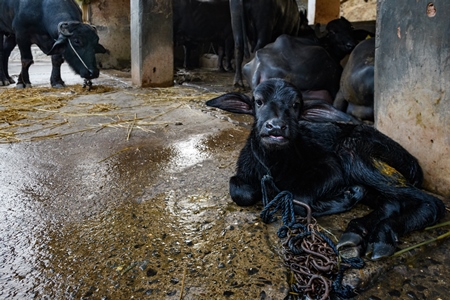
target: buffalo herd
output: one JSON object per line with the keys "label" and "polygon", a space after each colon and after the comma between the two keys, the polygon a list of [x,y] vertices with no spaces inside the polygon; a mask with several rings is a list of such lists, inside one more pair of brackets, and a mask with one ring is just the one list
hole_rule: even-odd
{"label": "buffalo herd", "polygon": [[[371,42],[365,47],[357,47],[354,55],[350,56],[349,65],[343,67],[343,59],[352,53],[357,44],[367,38],[373,37],[374,33],[359,29],[354,29],[352,24],[343,17],[330,21],[323,32],[308,25],[306,12],[299,10],[295,0],[267,0],[257,1],[235,0],[211,0],[207,1],[189,0],[174,0],[174,45],[183,45],[185,52],[184,67],[188,68],[194,65],[190,53],[192,48],[202,43],[211,43],[218,48],[219,70],[232,71],[231,58],[234,58],[235,76],[233,82],[235,86],[245,86],[244,81],[253,89],[261,82],[270,78],[282,78],[296,85],[301,90],[305,100],[322,100],[349,114],[360,121],[373,121],[373,68],[374,46],[370,49]],[[365,87],[357,90],[353,87],[362,85]],[[244,57],[250,60],[243,66]]]}
{"label": "buffalo herd", "polygon": [[[373,70],[374,44],[368,42],[366,47],[359,46],[353,51],[358,41],[358,36],[367,36],[353,29],[352,24],[343,18],[333,20],[326,25],[325,34],[320,36],[308,23],[305,12],[299,11],[296,0],[263,0],[259,1],[237,0],[173,0],[173,44],[183,46],[185,54],[183,65],[187,68],[192,67],[191,51],[200,43],[211,43],[217,47],[219,55],[219,70],[233,71],[231,59],[234,58],[235,77],[233,84],[240,86],[244,85],[243,76],[251,88],[255,88],[259,83],[270,78],[282,78],[291,82],[301,90],[305,100],[320,100],[328,103],[360,120],[373,120]],[[99,76],[95,54],[108,52],[99,42],[99,38],[94,27],[82,22],[82,12],[75,0],[62,1],[54,0],[0,0],[0,85],[8,85],[15,82],[8,72],[8,59],[13,48],[18,45],[21,56],[22,69],[18,78],[17,87],[30,87],[29,69],[33,62],[31,45],[35,44],[46,54],[51,56],[52,66],[50,81],[52,87],[63,87],[65,83],[61,77],[61,65],[65,60],[74,72],[80,75],[87,82]],[[348,53],[352,53],[347,65],[343,70],[340,62]],[[243,66],[243,57],[249,57],[253,52],[253,59]]]}

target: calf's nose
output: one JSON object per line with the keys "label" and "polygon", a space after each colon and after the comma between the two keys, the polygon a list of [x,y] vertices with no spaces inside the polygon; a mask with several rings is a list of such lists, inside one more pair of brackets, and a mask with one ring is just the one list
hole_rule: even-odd
{"label": "calf's nose", "polygon": [[265,125],[268,130],[279,130],[284,131],[287,129],[287,125],[283,120],[277,119],[271,119],[266,122]]}

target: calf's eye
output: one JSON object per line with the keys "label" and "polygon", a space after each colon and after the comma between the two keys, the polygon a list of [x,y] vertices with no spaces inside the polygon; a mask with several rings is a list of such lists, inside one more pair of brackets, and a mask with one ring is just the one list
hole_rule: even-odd
{"label": "calf's eye", "polygon": [[256,100],[255,101],[255,102],[257,106],[260,106],[264,103],[260,100],[258,99]]}

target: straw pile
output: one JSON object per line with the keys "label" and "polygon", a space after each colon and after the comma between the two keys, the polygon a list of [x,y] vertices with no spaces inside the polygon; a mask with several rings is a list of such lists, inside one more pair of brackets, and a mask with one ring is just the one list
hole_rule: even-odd
{"label": "straw pile", "polygon": [[[188,103],[201,103],[218,95],[214,93],[206,92],[190,87],[179,86],[166,88],[138,89],[124,90],[122,94],[140,100],[136,106],[120,107],[114,103],[100,103],[96,101],[101,98],[101,94],[116,92],[115,88],[108,86],[95,86],[89,91],[80,85],[75,85],[61,89],[41,87],[34,87],[30,89],[20,89],[10,88],[0,89],[0,143],[7,143],[25,141],[33,141],[91,130],[97,130],[107,127],[126,128],[128,140],[133,129],[138,129],[146,131],[152,131],[147,127],[157,125],[165,125],[155,120],[159,117]],[[76,131],[67,132],[67,125],[64,132],[60,126],[77,123],[75,118],[103,117],[109,122],[86,125],[84,129],[77,127]],[[95,102],[83,103],[78,102],[70,103],[70,100],[83,95],[91,95],[100,94]],[[143,108],[143,106],[158,107],[160,112],[147,115],[136,115],[135,108]],[[69,109],[60,110],[69,104]],[[145,112],[144,108],[137,111]]]}
{"label": "straw pile", "polygon": [[[78,96],[96,93],[103,93],[113,91],[114,87],[102,86],[93,86],[89,92],[80,85],[75,85],[62,89],[58,89],[43,87],[36,87],[24,89],[6,88],[0,90],[0,142],[13,142],[18,140],[15,136],[16,129],[34,125],[38,123],[42,124],[52,119],[53,115],[58,112],[58,110],[66,105],[68,101]],[[103,106],[102,111],[106,110]]]}

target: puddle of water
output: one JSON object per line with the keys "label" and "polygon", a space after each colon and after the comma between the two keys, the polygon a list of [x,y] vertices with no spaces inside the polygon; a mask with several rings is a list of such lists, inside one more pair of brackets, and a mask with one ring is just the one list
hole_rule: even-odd
{"label": "puddle of water", "polygon": [[171,159],[169,171],[175,173],[179,173],[185,169],[193,166],[200,163],[209,157],[207,150],[202,142],[206,135],[207,134],[198,134],[196,135],[190,135],[187,139],[175,142],[172,146],[174,150],[174,154]]}
{"label": "puddle of water", "polygon": [[[230,219],[213,217],[191,222],[189,226],[184,226],[177,216],[168,212],[169,200],[170,196],[164,194],[141,203],[124,203],[115,209],[83,223],[83,225],[70,224],[48,241],[48,255],[52,257],[42,274],[44,278],[53,278],[52,282],[47,282],[36,296],[54,299],[99,299],[104,298],[117,299],[149,297],[155,299],[178,299],[183,290],[184,299],[214,299],[223,297],[224,293],[241,297],[254,297],[253,291],[244,287],[256,286],[270,295],[277,292],[272,290],[272,283],[284,279],[284,269],[280,264],[277,256],[260,245],[266,233],[263,226],[255,224],[258,217],[250,211],[241,212],[242,216],[229,225]],[[187,197],[195,203],[195,196]],[[197,199],[203,201],[211,201],[206,199]]]}
{"label": "puddle of water", "polygon": [[[184,299],[214,298],[223,294],[247,296],[255,292],[253,288],[241,289],[245,286],[263,287],[268,295],[280,293],[272,287],[273,283],[283,281],[284,267],[272,267],[279,259],[269,248],[259,249],[259,245],[266,234],[264,227],[254,225],[257,216],[250,210],[239,210],[230,215],[227,180],[234,167],[235,156],[245,138],[245,132],[234,129],[211,135],[199,134],[167,144],[150,140],[138,140],[133,143],[119,142],[110,135],[104,139],[109,142],[91,143],[91,136],[68,137],[63,140],[49,140],[36,143],[24,143],[0,146],[2,195],[0,213],[6,221],[0,224],[1,253],[0,274],[0,298],[17,299],[31,298],[48,299],[122,299],[130,296],[168,298],[185,293]],[[253,267],[262,273],[249,278],[247,271]],[[268,259],[275,262],[267,264]]]}

